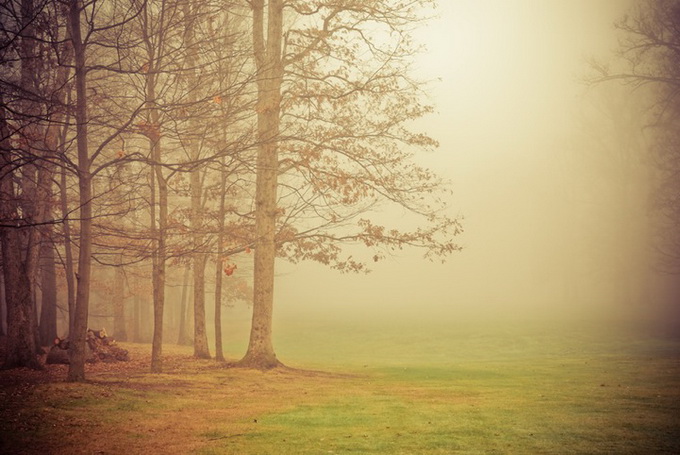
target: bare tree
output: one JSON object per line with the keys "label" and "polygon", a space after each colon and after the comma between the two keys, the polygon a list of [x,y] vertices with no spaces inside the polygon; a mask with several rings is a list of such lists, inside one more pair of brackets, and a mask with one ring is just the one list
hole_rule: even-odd
{"label": "bare tree", "polygon": [[[79,233],[78,264],[74,315],[70,338],[70,361],[68,381],[84,381],[85,343],[89,315],[95,215],[101,217],[119,215],[107,204],[100,202],[98,207],[94,200],[103,201],[102,195],[109,189],[108,185],[98,185],[97,179],[103,177],[106,170],[111,167],[115,168],[120,161],[135,158],[108,154],[110,144],[122,134],[133,122],[142,106],[138,105],[129,110],[128,115],[121,118],[118,112],[107,112],[102,104],[96,102],[93,109],[89,102],[89,90],[95,98],[100,96],[91,82],[96,79],[98,84],[108,83],[107,76],[124,72],[119,56],[125,51],[127,43],[121,42],[118,32],[140,12],[134,4],[112,3],[99,10],[96,3],[84,3],[80,0],[71,0],[68,4],[68,30],[73,52],[74,81],[76,98],[74,109],[76,158],[72,165],[78,184]],[[99,49],[107,50],[113,41],[117,50],[112,61],[108,61],[106,52]],[[90,143],[88,139],[91,129],[97,135],[96,145]],[[103,90],[104,86],[98,85],[99,90]]]}
{"label": "bare tree", "polygon": [[[235,156],[248,147],[247,135],[237,129],[233,138],[224,137],[224,129],[234,122],[246,123],[239,117],[247,106],[238,103],[250,77],[246,72],[232,71],[239,76],[228,79],[220,69],[239,64],[240,57],[235,59],[228,44],[239,37],[223,19],[232,7],[229,2],[161,1],[140,5],[142,12],[133,28],[143,44],[143,52],[130,55],[131,60],[136,60],[139,71],[129,81],[131,88],[144,101],[143,120],[135,125],[133,131],[149,139],[150,186],[149,211],[151,254],[153,270],[155,317],[152,368],[160,372],[162,333],[162,315],[165,298],[164,283],[167,263],[181,256],[192,256],[194,311],[194,350],[197,357],[210,357],[205,322],[205,268],[213,246],[212,237],[215,227],[209,224],[210,205],[216,194],[209,186],[222,174],[213,172],[225,155]],[[148,254],[143,247],[139,251],[140,258]]]}
{"label": "bare tree", "polygon": [[[9,1],[0,14],[3,26],[1,43],[2,67],[1,90],[5,93],[2,100],[3,144],[3,207],[5,226],[13,230],[5,232],[5,273],[23,275],[4,280],[8,309],[8,330],[10,337],[6,366],[21,366],[22,362],[35,355],[35,341],[27,341],[36,335],[36,325],[33,316],[26,313],[35,306],[33,299],[39,267],[41,245],[52,232],[47,226],[53,222],[50,215],[52,177],[54,172],[59,124],[63,111],[64,86],[67,72],[58,60],[65,55],[58,25],[63,16],[62,9],[48,2],[37,2],[33,0]],[[14,350],[26,350],[22,354]],[[34,367],[35,361],[29,360]]]}
{"label": "bare tree", "polygon": [[41,289],[42,293],[40,316],[39,322],[40,342],[42,346],[50,346],[57,335],[57,289],[56,270],[55,247],[51,241],[52,236],[47,235],[42,244],[41,253]]}
{"label": "bare tree", "polygon": [[[451,239],[461,230],[458,221],[443,215],[436,194],[443,190],[443,182],[432,173],[414,164],[410,156],[415,149],[435,147],[437,143],[425,135],[409,132],[404,124],[429,112],[431,108],[421,103],[421,84],[408,76],[414,50],[408,31],[420,21],[421,10],[432,2],[424,1],[391,2],[319,1],[314,3],[253,0],[251,4],[253,23],[253,49],[258,78],[258,141],[254,288],[253,315],[249,347],[241,365],[265,369],[279,366],[272,344],[271,329],[274,289],[274,258],[279,254],[293,261],[311,259],[345,271],[364,271],[365,265],[352,257],[342,258],[339,243],[360,242],[377,250],[373,260],[379,260],[387,250],[411,246],[425,248],[429,255],[444,256],[460,248]],[[371,209],[385,203],[393,203],[425,222],[412,232],[384,226],[371,219]]]}
{"label": "bare tree", "polygon": [[680,114],[680,2],[676,0],[648,0],[637,5],[631,13],[618,22],[616,26],[622,33],[619,50],[619,59],[614,66],[595,62],[591,65],[597,71],[591,82],[599,83],[619,81],[638,91],[645,90],[650,96],[651,119],[647,131],[654,141],[656,180],[652,206],[655,215],[656,227],[655,243],[659,258],[658,265],[663,271],[675,274],[680,272],[680,239],[677,228],[680,217],[680,186],[680,153],[677,124]]}
{"label": "bare tree", "polygon": [[[0,217],[3,221],[3,226],[0,231],[3,265],[3,279],[7,309],[7,352],[3,368],[26,367],[37,369],[42,368],[36,356],[37,350],[35,332],[36,325],[30,278],[31,272],[35,266],[31,261],[35,260],[35,255],[29,254],[35,238],[35,229],[21,229],[21,218],[17,201],[12,169],[16,164],[12,162],[9,141],[9,129],[4,115],[5,109],[0,107],[0,136],[2,140],[0,144]],[[24,247],[23,236],[29,237]],[[14,226],[9,225],[13,222]]]}

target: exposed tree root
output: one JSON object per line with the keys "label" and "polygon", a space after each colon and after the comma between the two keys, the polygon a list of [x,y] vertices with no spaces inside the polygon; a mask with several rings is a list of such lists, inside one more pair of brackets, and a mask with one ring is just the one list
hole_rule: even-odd
{"label": "exposed tree root", "polygon": [[242,359],[234,362],[226,362],[222,365],[226,368],[235,368],[252,369],[262,371],[271,371],[276,370],[277,372],[290,373],[297,375],[309,377],[345,378],[355,378],[360,377],[363,375],[345,373],[327,372],[327,371],[304,369],[296,368],[288,366],[276,359],[275,362],[262,363],[254,362],[246,356]]}
{"label": "exposed tree root", "polygon": [[274,356],[254,355],[247,354],[244,358],[236,362],[226,364],[228,367],[252,369],[263,371],[268,371],[276,368],[284,369],[288,368]]}

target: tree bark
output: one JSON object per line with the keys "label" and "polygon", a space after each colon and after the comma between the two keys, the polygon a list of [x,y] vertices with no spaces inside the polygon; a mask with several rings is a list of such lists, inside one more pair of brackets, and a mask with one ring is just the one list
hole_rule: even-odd
{"label": "tree bark", "polygon": [[266,40],[264,32],[264,0],[256,0],[251,3],[253,12],[253,43],[258,74],[258,100],[257,113],[259,146],[257,153],[256,196],[254,272],[254,285],[253,312],[249,344],[246,354],[239,364],[260,369],[269,369],[280,365],[273,348],[272,331],[275,257],[276,253],[275,234],[277,214],[278,140],[279,132],[282,74],[281,48],[283,28],[283,0],[272,0],[268,2]]}
{"label": "tree bark", "polygon": [[[159,110],[156,90],[157,80],[157,71],[160,64],[157,43],[150,34],[151,30],[147,28],[148,5],[145,4],[142,14],[145,19],[142,32],[148,58],[145,83],[145,101],[148,112],[148,120],[142,133],[146,135],[149,141],[150,155],[152,161],[151,172],[151,190],[152,194],[150,206],[151,229],[153,234],[154,248],[152,256],[153,317],[154,323],[153,327],[151,365],[151,372],[156,373],[162,372],[162,357],[163,321],[165,302],[166,263],[167,259],[166,242],[168,216],[168,191],[167,180],[163,173],[161,141],[161,114]],[[158,212],[156,215],[156,184],[158,191]]]}
{"label": "tree bark", "polygon": [[132,336],[132,340],[137,343],[142,342],[141,331],[141,323],[140,319],[141,311],[141,306],[140,297],[137,295],[135,295],[133,301],[133,313]]}
{"label": "tree bark", "polygon": [[67,380],[71,382],[81,382],[85,380],[86,341],[89,307],[89,292],[91,275],[92,231],[92,189],[89,152],[88,147],[88,136],[87,89],[85,59],[85,46],[81,34],[81,22],[80,18],[82,7],[82,0],[71,0],[69,4],[69,29],[74,53],[76,94],[77,98],[75,111],[76,131],[78,183],[80,210],[80,242],[76,291],[75,312],[73,319],[73,330],[70,334],[70,361]]}
{"label": "tree bark", "polygon": [[[4,278],[2,274],[0,274],[0,336],[5,336],[6,334],[6,308],[5,287],[4,282]],[[2,247],[0,242],[0,251]]]}
{"label": "tree bark", "polygon": [[68,333],[74,333],[75,301],[75,275],[73,254],[71,230],[69,218],[66,177],[66,170],[63,166],[60,173],[60,201],[63,220],[62,226],[64,238],[64,250],[65,254],[64,261],[64,270],[66,282],[66,289],[68,313]]}
{"label": "tree bark", "polygon": [[118,341],[127,341],[128,339],[126,323],[125,304],[125,277],[122,264],[123,258],[122,253],[117,256],[118,263],[115,270],[113,297],[113,311],[114,315],[113,332],[113,337]]}
{"label": "tree bark", "polygon": [[180,307],[178,345],[191,345],[192,341],[188,331],[189,321],[188,305],[187,303],[190,272],[190,268],[186,265],[183,280]]}
{"label": "tree bark", "polygon": [[57,289],[55,263],[55,255],[54,246],[50,240],[46,239],[42,245],[41,266],[42,290],[42,296],[39,331],[40,337],[40,342],[42,346],[51,346],[53,341],[57,336]]}
{"label": "tree bark", "polygon": [[208,343],[206,329],[205,302],[205,272],[206,254],[201,252],[194,252],[193,257],[194,286],[193,287],[194,313],[194,356],[198,358],[211,358]]}
{"label": "tree bark", "polygon": [[[194,356],[198,358],[211,358],[207,337],[205,309],[205,268],[207,260],[204,243],[205,239],[204,230],[202,197],[203,193],[203,187],[201,179],[201,167],[196,164],[200,157],[200,150],[190,131],[186,139],[193,168],[190,173],[191,209],[191,221],[193,244],[193,251],[192,258],[194,275],[193,291],[194,311]],[[196,82],[195,71],[194,69],[198,60],[194,26],[197,10],[194,2],[187,1],[183,3],[184,25],[184,38],[187,51],[185,64],[187,73],[188,94],[187,98],[189,103],[196,103],[196,98],[193,86]]]}
{"label": "tree bark", "polygon": [[[27,367],[34,369],[41,369],[42,367],[37,358],[35,340],[35,328],[36,324],[31,285],[29,278],[26,261],[22,256],[22,251],[26,251],[22,246],[21,236],[26,234],[18,226],[0,228],[0,243],[2,247],[3,277],[7,310],[7,334],[6,357],[3,364],[3,368]],[[2,140],[0,148],[0,218],[4,220],[18,220],[19,216],[16,205],[14,186],[12,181],[13,177],[8,130],[5,118],[5,110],[0,107],[0,136]]]}
{"label": "tree bark", "polygon": [[[160,122],[160,117],[157,109],[151,109],[150,114],[152,133],[149,137],[153,163],[153,170],[158,187],[158,224],[156,229],[155,219],[152,220],[152,229],[155,233],[154,237],[156,245],[153,266],[153,313],[154,327],[152,341],[151,372],[158,373],[162,372],[163,315],[165,303],[166,259],[167,259],[166,246],[167,219],[168,213],[168,195],[167,182],[163,174],[161,165]],[[148,96],[147,101],[153,100],[155,103],[154,81],[152,77],[148,79]]]}
{"label": "tree bark", "polygon": [[[6,353],[4,368],[25,367],[40,369],[41,365],[37,358],[37,343],[35,303],[33,292],[38,269],[40,238],[39,226],[46,202],[39,199],[38,180],[42,174],[32,159],[24,164],[18,176],[22,194],[22,202],[17,201],[14,180],[17,174],[13,160],[13,148],[11,144],[5,109],[0,107],[0,134],[2,155],[0,161],[0,218],[9,222],[15,221],[15,226],[2,228],[0,232],[2,248],[3,268],[8,323]],[[21,32],[20,45],[17,50],[21,65],[19,86],[28,93],[37,93],[38,83],[36,71],[37,55],[36,45],[35,8],[32,0],[21,0]],[[41,153],[31,145],[41,137],[40,126],[31,120],[41,111],[33,99],[25,99],[23,103],[26,115],[30,116],[31,122],[23,126],[21,133],[27,148],[27,154],[34,156]]]}
{"label": "tree bark", "polygon": [[7,298],[7,316],[8,324],[6,354],[3,368],[27,367],[34,369],[43,369],[38,360],[34,334],[36,324],[30,283],[25,267],[25,262],[21,257],[21,250],[18,237],[21,233],[17,230],[4,228],[2,236],[3,270],[5,285],[5,291]]}
{"label": "tree bark", "polygon": [[215,293],[214,308],[215,330],[216,360],[221,361],[225,360],[223,351],[222,328],[222,285],[223,273],[222,264],[224,245],[225,214],[226,212],[225,208],[227,173],[225,167],[225,161],[222,157],[221,166],[220,197],[218,211],[218,226],[215,281]]}

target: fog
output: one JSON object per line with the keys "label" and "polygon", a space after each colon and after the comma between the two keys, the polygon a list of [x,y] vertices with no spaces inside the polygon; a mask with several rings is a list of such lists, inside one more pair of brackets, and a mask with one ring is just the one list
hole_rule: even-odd
{"label": "fog", "polygon": [[[454,194],[448,204],[451,216],[462,216],[465,232],[458,240],[464,249],[441,264],[423,260],[418,251],[406,251],[373,265],[368,275],[344,275],[312,263],[292,265],[281,260],[277,265],[275,300],[275,325],[295,320],[322,320],[356,324],[374,321],[471,321],[549,318],[555,320],[664,318],[673,296],[662,278],[650,272],[653,264],[649,254],[647,209],[648,183],[644,162],[645,140],[638,102],[619,86],[589,87],[584,81],[589,71],[588,58],[611,59],[618,42],[614,24],[633,3],[621,0],[536,1],[524,0],[440,2],[439,16],[418,33],[418,38],[429,50],[418,59],[418,76],[431,81],[427,88],[437,112],[414,126],[440,141],[439,150],[419,155],[418,160],[451,181]],[[624,152],[633,158],[622,164],[618,156]]]}

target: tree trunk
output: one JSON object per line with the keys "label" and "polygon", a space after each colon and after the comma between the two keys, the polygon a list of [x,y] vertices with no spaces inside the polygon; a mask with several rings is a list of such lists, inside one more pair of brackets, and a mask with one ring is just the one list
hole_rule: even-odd
{"label": "tree trunk", "polygon": [[[148,112],[148,120],[142,133],[148,137],[152,163],[150,181],[151,192],[150,213],[150,222],[154,245],[152,256],[153,317],[153,327],[151,365],[151,372],[156,373],[162,372],[163,317],[165,300],[166,263],[167,259],[166,244],[168,209],[168,197],[167,178],[163,175],[161,141],[161,114],[158,108],[158,101],[156,91],[158,58],[156,44],[149,33],[149,29],[143,28],[142,32],[148,58],[145,83],[145,101]],[[158,191],[158,212],[156,215],[156,184]],[[148,13],[145,4],[144,17]]]}
{"label": "tree trunk", "polygon": [[[33,213],[24,213],[20,214],[13,181],[15,173],[9,131],[4,103],[0,99],[0,218],[8,225],[15,219],[16,226],[0,228],[0,244],[2,248],[2,264],[7,310],[7,335],[6,356],[4,360],[3,368],[26,367],[36,369],[42,368],[36,354],[36,325],[31,276],[35,265],[30,262],[33,258],[37,259],[32,250],[36,250],[37,232],[36,227],[20,228],[20,218]],[[31,73],[31,63],[34,59],[31,39],[23,40],[20,50],[22,56],[22,86],[28,89],[26,78],[35,78]],[[29,1],[21,3],[22,15],[25,21],[29,21],[33,14],[33,3]],[[28,38],[32,36],[32,23],[24,23],[24,32]]]}
{"label": "tree trunk", "polygon": [[184,273],[180,305],[179,326],[178,345],[191,345],[192,341],[188,331],[189,321],[188,305],[187,303],[190,272],[190,268],[186,265]]}
{"label": "tree trunk", "polygon": [[113,296],[113,311],[114,315],[113,330],[113,337],[119,341],[128,341],[126,324],[125,309],[125,277],[122,262],[123,258],[122,254],[118,254],[118,263],[115,269]]}
{"label": "tree trunk", "polygon": [[[0,337],[6,335],[6,329],[5,331],[6,323],[6,305],[5,290],[4,279],[3,274],[0,274]],[[2,247],[0,242],[0,255]]]}
{"label": "tree trunk", "polygon": [[[36,321],[27,261],[30,256],[29,248],[23,249],[22,236],[29,235],[18,224],[20,218],[15,197],[11,155],[11,147],[9,143],[9,131],[6,121],[5,110],[0,106],[0,220],[17,220],[17,227],[0,227],[0,242],[2,249],[2,265],[7,315],[7,334],[6,357],[2,368],[28,367],[34,369],[42,369],[36,354],[35,333]],[[22,252],[26,252],[26,258],[22,257]],[[34,230],[36,228],[24,228]]]}
{"label": "tree trunk", "polygon": [[64,270],[66,282],[66,290],[68,314],[68,333],[74,333],[75,301],[75,276],[72,243],[69,215],[66,180],[66,169],[63,165],[60,175],[60,197],[61,209],[63,220],[62,226],[64,238],[64,250],[65,254],[64,263]]}
{"label": "tree trunk", "polygon": [[[185,138],[191,161],[193,162],[190,174],[191,208],[191,221],[193,250],[192,259],[193,266],[194,340],[194,356],[198,358],[211,358],[206,331],[205,300],[205,267],[207,259],[204,242],[205,241],[202,203],[203,187],[201,179],[201,167],[196,163],[200,158],[200,149],[192,131],[189,131]],[[184,37],[187,53],[185,58],[187,93],[187,103],[196,103],[196,96],[192,86],[196,83],[195,71],[194,69],[198,60],[195,36],[194,23],[196,19],[198,3],[187,1],[183,2],[184,27]]]}
{"label": "tree trunk", "polygon": [[194,278],[193,294],[194,304],[194,356],[198,358],[211,358],[208,343],[206,329],[205,302],[205,273],[206,253],[195,252],[193,264]]}
{"label": "tree trunk", "polygon": [[220,197],[218,211],[218,226],[217,245],[215,283],[215,293],[214,308],[215,330],[216,360],[221,361],[225,360],[223,351],[222,328],[222,285],[223,271],[222,267],[224,234],[225,224],[224,220],[226,211],[225,208],[227,173],[225,167],[224,156],[221,161],[221,166]]}
{"label": "tree trunk", "polygon": [[272,339],[272,328],[275,256],[276,252],[275,233],[277,214],[278,140],[279,131],[282,75],[281,47],[283,24],[283,0],[270,0],[268,4],[266,42],[264,35],[264,0],[256,0],[251,3],[253,11],[253,43],[258,74],[258,107],[257,112],[259,145],[257,155],[256,196],[256,233],[254,263],[254,290],[252,323],[248,348],[244,357],[239,363],[244,366],[262,369],[268,369],[280,365],[273,348]]}
{"label": "tree trunk", "polygon": [[[41,248],[42,292],[42,298],[40,322],[40,341],[43,346],[51,346],[53,341],[57,336],[57,290],[54,233],[54,226],[50,224],[43,227],[43,239]],[[62,153],[68,130],[68,122],[62,109],[57,109],[50,118],[45,135],[45,152],[57,158]],[[42,214],[42,220],[51,220],[53,216],[52,204],[54,199],[54,192],[53,183],[56,165],[53,159],[47,159],[41,166],[39,172],[40,178],[38,182],[39,200],[43,205]],[[72,60],[72,50],[68,43],[64,43],[60,49],[63,64],[56,69],[57,75],[53,87],[55,88],[50,101],[54,107],[67,105],[67,86]],[[71,310],[73,291],[72,256],[70,245],[70,233],[68,224],[65,220],[64,232],[67,244],[67,257],[70,262],[66,272],[70,272],[68,283],[69,287],[69,314]],[[68,210],[65,198],[66,185],[65,176],[65,166],[62,166],[63,194],[65,207],[63,211],[65,216]]]}
{"label": "tree trunk", "polygon": [[214,316],[216,353],[214,358],[218,361],[225,361],[223,350],[222,329],[221,299],[222,285],[222,271],[218,264],[216,273],[215,294],[215,314]]}
{"label": "tree trunk", "polygon": [[[152,158],[154,162],[153,169],[158,186],[158,228],[156,229],[155,220],[152,220],[153,230],[157,232],[154,237],[156,242],[154,267],[153,268],[153,314],[154,326],[152,344],[151,372],[158,373],[162,372],[163,315],[165,303],[166,247],[167,218],[168,214],[168,195],[167,182],[163,174],[161,165],[160,126],[159,114],[157,109],[151,109],[150,114],[152,133],[149,137],[151,145]],[[155,100],[154,83],[153,78],[149,78],[148,100]]]}
{"label": "tree trunk", "polygon": [[140,297],[137,295],[135,295],[133,301],[133,313],[132,336],[132,340],[138,343],[142,342],[141,331],[141,320],[140,322],[141,308]]}
{"label": "tree trunk", "polygon": [[[59,201],[62,219],[61,227],[64,240],[64,253],[63,264],[66,281],[66,289],[68,316],[68,333],[74,333],[75,299],[75,272],[73,254],[69,205],[67,189],[67,166],[62,165],[58,187],[59,191]],[[73,62],[73,46],[67,41],[62,46],[62,58],[63,66],[59,68],[55,86],[63,88],[56,93],[56,105],[69,106],[73,90],[72,85],[67,83],[70,75],[71,66]],[[65,113],[57,112],[52,123],[48,128],[47,138],[49,142],[47,149],[56,151],[58,156],[65,154],[65,149],[70,129],[71,111],[67,109]],[[67,26],[67,40],[71,38]]]}
{"label": "tree trunk", "polygon": [[[158,183],[159,197],[159,210],[156,257],[157,257],[153,274],[153,292],[154,298],[153,302],[154,326],[152,346],[151,371],[155,373],[162,373],[162,351],[163,329],[163,316],[165,301],[166,247],[167,215],[168,196],[167,183],[162,173],[162,168],[160,164],[161,155],[160,150],[160,135],[152,147],[155,164],[154,167]],[[152,116],[152,118],[158,118],[158,116]]]}
{"label": "tree trunk", "polygon": [[53,341],[57,336],[57,289],[55,263],[55,255],[54,246],[50,240],[46,239],[42,245],[41,271],[42,285],[42,296],[39,331],[40,337],[40,342],[42,346],[51,346]]}
{"label": "tree trunk", "polygon": [[30,283],[25,268],[25,262],[21,257],[21,250],[18,237],[21,233],[10,228],[10,232],[4,228],[2,236],[3,270],[7,300],[7,313],[8,327],[6,351],[6,357],[2,368],[28,367],[34,369],[43,369],[38,360],[35,339],[35,315]]}
{"label": "tree trunk", "polygon": [[67,380],[71,382],[81,382],[85,380],[86,341],[89,307],[89,291],[91,275],[92,231],[92,190],[88,144],[87,88],[86,81],[85,54],[85,45],[82,40],[80,15],[82,7],[82,0],[71,0],[69,4],[69,29],[74,52],[76,93],[77,97],[75,112],[77,153],[78,157],[77,161],[80,213],[80,243],[76,291],[75,312],[73,319],[73,330],[70,334],[70,348],[69,353],[70,361]]}

